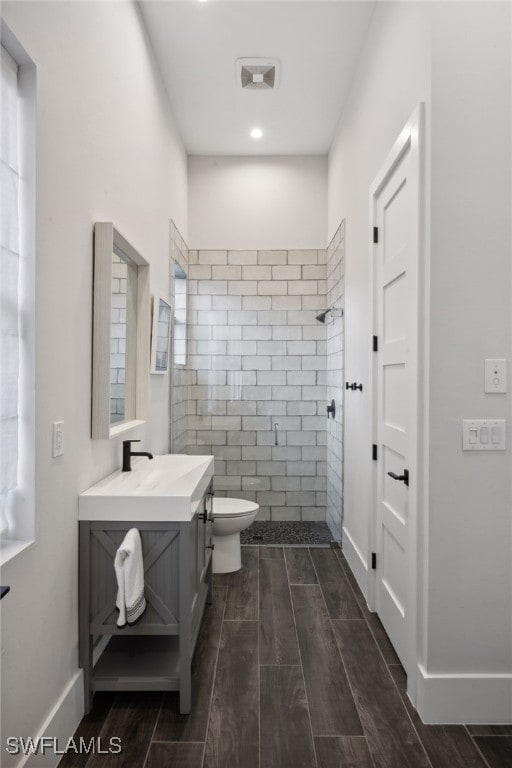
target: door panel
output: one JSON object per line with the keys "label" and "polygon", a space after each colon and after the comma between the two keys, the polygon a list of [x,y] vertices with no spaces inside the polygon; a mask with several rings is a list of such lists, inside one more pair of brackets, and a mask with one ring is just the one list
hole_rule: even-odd
{"label": "door panel", "polygon": [[383,399],[382,418],[384,422],[388,427],[404,432],[406,428],[406,408],[402,405],[406,402],[407,392],[407,386],[405,364],[401,363],[391,363],[383,366]]}
{"label": "door panel", "polygon": [[401,478],[409,465],[411,410],[411,388],[413,381],[410,360],[411,333],[415,326],[410,313],[416,311],[415,287],[411,280],[411,260],[416,257],[412,240],[413,188],[409,180],[410,170],[410,151],[406,150],[374,197],[374,224],[379,230],[379,240],[374,249],[374,289],[377,333],[380,341],[376,367],[376,428],[379,458],[375,498],[377,559],[376,609],[402,663],[407,670],[408,560],[409,488],[403,481],[390,477],[389,471]]}
{"label": "door panel", "polygon": [[386,344],[403,338],[403,332],[407,303],[407,283],[405,273],[401,273],[396,279],[390,281],[383,289],[383,340]]}
{"label": "door panel", "polygon": [[389,596],[400,613],[403,617],[404,613],[406,587],[401,578],[404,565],[404,560],[405,552],[399,540],[392,535],[392,526],[386,525],[383,528],[383,570],[382,579]]}
{"label": "door panel", "polygon": [[406,487],[401,483],[396,482],[387,473],[391,471],[399,475],[403,469],[404,457],[401,453],[392,450],[389,446],[385,446],[383,456],[383,475],[384,479],[383,496],[383,503],[388,507],[392,514],[398,517],[401,522],[404,523],[408,514]]}
{"label": "door panel", "polygon": [[391,182],[390,186],[386,191],[386,195],[383,201],[383,207],[384,263],[398,255],[401,251],[407,247],[407,233],[404,227],[404,221],[407,217],[409,202],[407,184],[407,178],[405,174],[404,176],[399,176]]}

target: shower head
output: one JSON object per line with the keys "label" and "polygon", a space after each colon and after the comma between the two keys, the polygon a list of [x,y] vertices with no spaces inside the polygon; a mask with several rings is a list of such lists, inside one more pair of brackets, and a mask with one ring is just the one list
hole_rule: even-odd
{"label": "shower head", "polygon": [[332,313],[332,318],[338,318],[343,317],[343,309],[334,307],[332,307],[317,315],[316,320],[322,323],[325,323],[327,314]]}

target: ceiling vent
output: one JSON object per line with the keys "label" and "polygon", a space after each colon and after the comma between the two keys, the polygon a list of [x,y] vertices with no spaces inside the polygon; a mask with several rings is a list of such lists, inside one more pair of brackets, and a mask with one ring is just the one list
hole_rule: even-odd
{"label": "ceiling vent", "polygon": [[279,63],[276,59],[256,58],[243,58],[236,61],[236,72],[237,82],[243,89],[252,90],[269,90],[277,88],[279,77]]}

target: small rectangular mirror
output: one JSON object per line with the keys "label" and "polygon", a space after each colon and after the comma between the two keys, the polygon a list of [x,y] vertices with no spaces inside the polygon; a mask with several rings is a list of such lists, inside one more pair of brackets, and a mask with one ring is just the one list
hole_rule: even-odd
{"label": "small rectangular mirror", "polygon": [[109,439],[145,421],[147,417],[149,358],[149,264],[108,221],[95,224],[94,237],[94,283],[92,433],[93,439]]}
{"label": "small rectangular mirror", "polygon": [[152,331],[151,354],[151,373],[158,374],[162,374],[167,372],[169,367],[169,347],[171,316],[171,306],[163,297],[155,296],[153,302],[153,318]]}

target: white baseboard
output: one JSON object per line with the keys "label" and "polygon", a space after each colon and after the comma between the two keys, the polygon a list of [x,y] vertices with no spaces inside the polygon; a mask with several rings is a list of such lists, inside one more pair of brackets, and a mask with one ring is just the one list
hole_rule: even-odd
{"label": "white baseboard", "polygon": [[360,549],[358,548],[349,532],[344,525],[343,530],[342,545],[343,553],[358,584],[366,599],[368,599],[368,565]]}
{"label": "white baseboard", "polygon": [[418,666],[416,707],[423,722],[429,724],[501,724],[512,723],[512,674],[495,675],[432,673],[427,672],[422,665]]}
{"label": "white baseboard", "polygon": [[[73,735],[84,714],[84,692],[83,673],[80,668],[74,676],[48,715],[37,737],[47,737],[58,740],[59,748],[66,744]],[[47,749],[45,754],[31,755],[23,758],[17,768],[56,768],[62,756]]]}
{"label": "white baseboard", "polygon": [[[417,664],[417,685],[415,706],[423,722],[427,724],[512,724],[512,674],[480,674],[430,673],[422,665]],[[347,529],[344,525],[342,544],[344,555],[361,590],[368,602],[368,563]]]}

